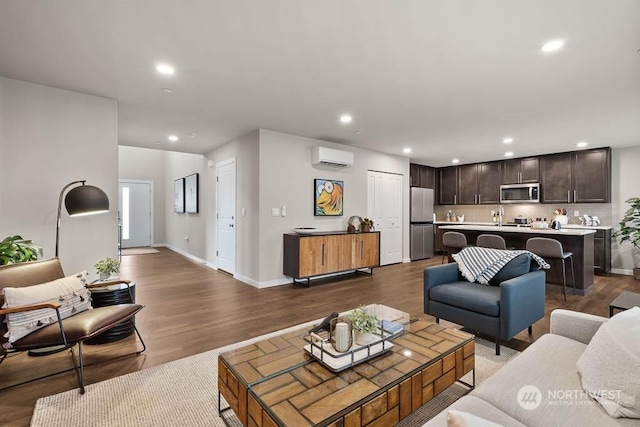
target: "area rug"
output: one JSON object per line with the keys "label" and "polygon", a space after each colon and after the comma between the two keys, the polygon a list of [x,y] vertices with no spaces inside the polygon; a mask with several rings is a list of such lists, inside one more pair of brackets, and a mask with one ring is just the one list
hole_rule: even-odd
{"label": "area rug", "polygon": [[159,253],[159,250],[153,248],[147,247],[143,247],[139,248],[130,248],[122,249],[120,254],[124,256],[129,255],[135,255],[150,254]]}
{"label": "area rug", "polygon": [[[220,353],[247,345],[253,342],[290,331],[311,326],[319,321],[313,321],[225,347],[213,350],[105,381],[87,386],[85,395],[80,395],[77,389],[42,398],[37,401],[31,423],[32,427],[85,426],[101,427],[124,426],[136,427],[179,426],[242,426],[231,410],[224,413],[225,421],[218,416],[217,405],[217,358]],[[500,357],[495,355],[494,344],[476,337],[476,385],[494,373],[503,365],[519,353],[503,346]],[[466,393],[467,388],[456,383],[400,423],[404,427],[420,426]],[[471,383],[471,372],[463,380]]]}

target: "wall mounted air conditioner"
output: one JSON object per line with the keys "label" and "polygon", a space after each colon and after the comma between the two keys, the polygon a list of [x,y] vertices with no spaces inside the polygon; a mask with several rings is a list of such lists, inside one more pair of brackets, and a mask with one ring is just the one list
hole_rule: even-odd
{"label": "wall mounted air conditioner", "polygon": [[312,148],[312,165],[324,165],[338,167],[352,167],[354,160],[354,153],[320,146],[316,146]]}

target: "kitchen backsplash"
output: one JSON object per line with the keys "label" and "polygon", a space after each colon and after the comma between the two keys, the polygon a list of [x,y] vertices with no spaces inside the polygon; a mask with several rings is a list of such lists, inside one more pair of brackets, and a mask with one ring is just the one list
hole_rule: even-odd
{"label": "kitchen backsplash", "polygon": [[[580,220],[574,216],[574,212],[578,211],[580,216],[585,214],[597,216],[600,219],[601,225],[612,226],[612,204],[608,203],[596,204],[560,204],[556,205],[546,204],[522,204],[504,204],[504,222],[513,222],[515,217],[522,216],[529,219],[544,218],[551,220],[554,215],[554,210],[560,208],[565,208],[569,217],[569,224],[580,224]],[[491,211],[497,211],[500,205],[495,205],[438,205],[434,207],[437,221],[446,221],[446,212],[453,211],[457,216],[464,215],[464,222],[492,222]]]}

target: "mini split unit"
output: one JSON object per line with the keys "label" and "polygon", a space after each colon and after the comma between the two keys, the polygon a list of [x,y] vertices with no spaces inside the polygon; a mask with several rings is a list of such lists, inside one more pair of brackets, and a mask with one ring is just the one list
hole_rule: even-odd
{"label": "mini split unit", "polygon": [[354,160],[354,153],[325,147],[316,146],[312,148],[312,165],[323,165],[337,167],[352,167]]}

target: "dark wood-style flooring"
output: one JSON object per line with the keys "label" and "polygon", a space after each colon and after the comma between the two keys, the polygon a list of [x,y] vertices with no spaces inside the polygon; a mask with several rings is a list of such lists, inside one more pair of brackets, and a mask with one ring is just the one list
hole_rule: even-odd
{"label": "dark wood-style flooring", "polygon": [[[427,266],[440,263],[440,258],[377,268],[373,276],[351,275],[314,284],[309,288],[287,285],[260,290],[236,280],[226,274],[205,267],[167,249],[160,248],[160,253],[122,257],[121,277],[133,279],[137,285],[137,301],[147,307],[137,316],[137,325],[147,345],[147,351],[141,355],[110,361],[104,361],[115,355],[134,351],[136,344],[135,335],[115,343],[84,347],[87,363],[99,362],[85,368],[88,385],[94,383],[216,348],[327,315],[333,311],[343,311],[362,304],[381,303],[401,309],[417,317],[423,317],[422,271]],[[0,392],[0,425],[28,426],[38,398],[77,388],[77,378],[71,371],[8,389]],[[566,303],[559,292],[548,292],[545,317],[534,325],[534,339],[549,331],[549,313],[556,308],[564,308],[607,316],[609,303],[623,290],[640,292],[640,283],[628,275],[596,276],[595,290],[585,297],[569,295]],[[68,351],[54,355],[36,358],[21,354],[11,356],[0,365],[0,388],[72,367]],[[526,330],[505,345],[521,350],[530,343]]]}

